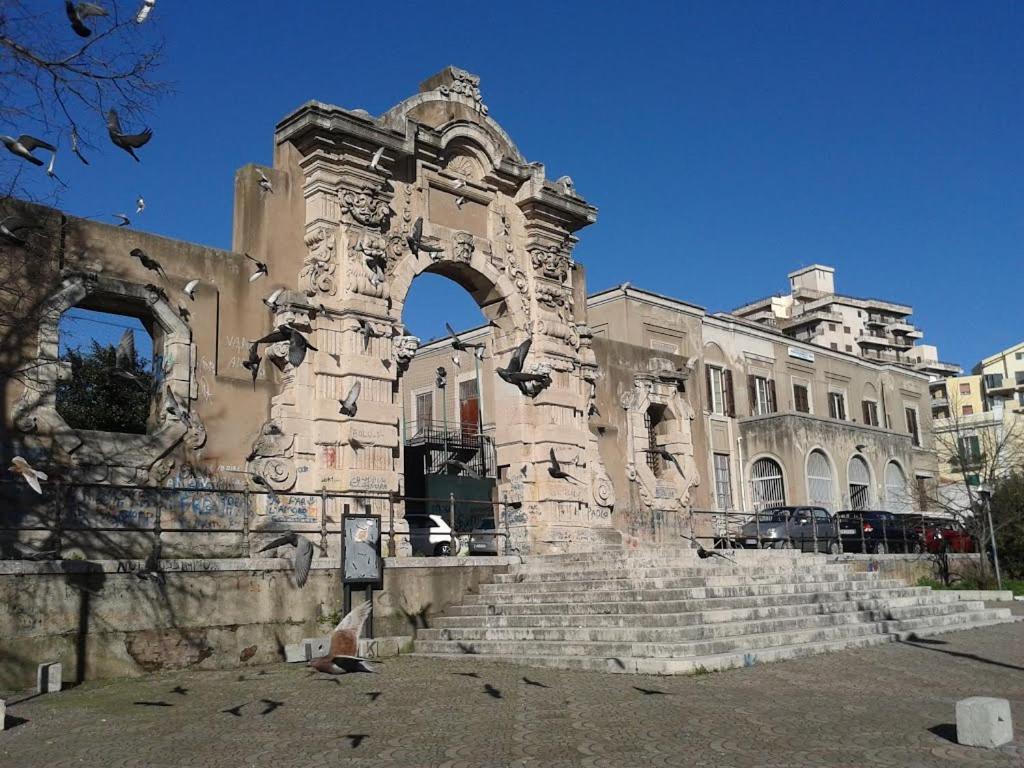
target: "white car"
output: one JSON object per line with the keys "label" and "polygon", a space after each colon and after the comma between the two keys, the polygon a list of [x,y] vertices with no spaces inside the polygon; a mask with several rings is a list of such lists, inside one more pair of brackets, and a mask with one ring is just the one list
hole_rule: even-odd
{"label": "white car", "polygon": [[413,553],[425,556],[452,556],[457,554],[459,550],[459,542],[457,537],[453,538],[451,528],[441,515],[436,514],[408,513],[405,518],[409,526],[410,536],[410,542]]}

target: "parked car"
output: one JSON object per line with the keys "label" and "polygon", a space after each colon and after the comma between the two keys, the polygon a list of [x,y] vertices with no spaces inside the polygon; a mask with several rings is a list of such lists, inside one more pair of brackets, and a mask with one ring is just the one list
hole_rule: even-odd
{"label": "parked car", "polygon": [[457,537],[453,539],[451,528],[441,515],[435,514],[420,514],[415,513],[406,515],[406,520],[409,526],[411,547],[414,555],[431,556],[452,556],[458,554],[459,544]]}
{"label": "parked car", "polygon": [[953,521],[943,519],[925,518],[923,525],[919,525],[917,529],[922,537],[924,546],[928,552],[935,553],[943,551],[954,553],[969,553],[978,551],[977,544],[973,537]]}
{"label": "parked car", "polygon": [[501,534],[496,533],[495,525],[493,520],[484,520],[470,533],[469,542],[469,555],[499,555]]}
{"label": "parked car", "polygon": [[838,534],[834,519],[824,508],[787,506],[764,510],[758,513],[755,519],[745,524],[741,529],[740,544],[748,548],[760,546],[766,548],[772,547],[782,549],[794,548],[803,551],[829,552],[835,554],[839,552]]}
{"label": "parked car", "polygon": [[847,552],[884,554],[893,552],[920,553],[924,548],[924,542],[916,524],[918,520],[900,516],[884,510],[844,510],[837,513],[843,550]]}

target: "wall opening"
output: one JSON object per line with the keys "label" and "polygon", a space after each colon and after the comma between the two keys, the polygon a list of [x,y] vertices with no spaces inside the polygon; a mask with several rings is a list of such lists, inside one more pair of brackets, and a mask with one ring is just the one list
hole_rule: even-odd
{"label": "wall opening", "polygon": [[823,451],[815,449],[809,454],[807,465],[807,481],[808,503],[815,506],[819,506],[831,510],[834,503],[834,487],[832,466]]}
{"label": "wall opening", "polygon": [[751,479],[752,499],[755,511],[759,511],[785,505],[786,501],[783,476],[780,465],[771,458],[764,457],[757,460],[753,463],[751,471]]}
{"label": "wall opening", "polygon": [[850,460],[848,471],[848,485],[850,509],[855,510],[864,510],[869,509],[871,505],[870,480],[870,473],[866,462],[861,456],[853,456]]}

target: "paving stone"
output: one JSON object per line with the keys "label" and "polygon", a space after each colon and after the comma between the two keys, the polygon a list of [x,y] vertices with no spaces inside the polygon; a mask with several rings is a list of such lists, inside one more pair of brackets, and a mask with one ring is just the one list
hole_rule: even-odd
{"label": "paving stone", "polygon": [[962,745],[993,748],[1001,746],[1013,740],[1012,718],[1008,699],[976,696],[958,701],[955,709],[956,717],[957,741]]}

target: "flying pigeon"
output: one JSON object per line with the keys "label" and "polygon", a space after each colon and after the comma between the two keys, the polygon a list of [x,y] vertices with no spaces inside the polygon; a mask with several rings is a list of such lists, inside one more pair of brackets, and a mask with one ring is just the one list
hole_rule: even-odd
{"label": "flying pigeon", "polygon": [[476,477],[478,476],[474,469],[464,462],[453,458],[445,460],[444,464],[445,468],[449,470],[449,474],[456,475],[463,473],[471,477]]}
{"label": "flying pigeon", "polygon": [[379,163],[383,155],[384,149],[383,145],[379,148],[378,148],[372,157],[369,166],[370,169],[375,170],[379,170]]}
{"label": "flying pigeon", "polygon": [[454,202],[457,208],[461,209],[461,208],[465,202],[465,196],[457,196]]}
{"label": "flying pigeon", "polygon": [[[17,542],[11,542],[18,559],[33,561],[37,561],[57,559],[59,552],[59,548],[44,549],[38,548],[29,544],[21,544]],[[53,539],[50,537],[48,541]],[[46,546],[46,541],[43,545]]]}
{"label": "flying pigeon", "polygon": [[250,283],[255,281],[269,274],[268,268],[267,264],[252,257],[248,253],[244,253],[245,258],[253,262],[256,266],[256,270],[249,278]]}
{"label": "flying pigeon", "polygon": [[289,341],[288,361],[294,368],[298,368],[305,358],[307,350],[319,351],[305,337],[301,332],[288,324],[279,325],[276,330],[256,341],[257,344],[270,344],[285,341]]}
{"label": "flying pigeon", "polygon": [[31,466],[27,460],[20,456],[14,456],[9,471],[13,473],[21,475],[30,487],[38,494],[42,494],[40,480],[44,481],[48,479],[46,473],[35,469]]}
{"label": "flying pigeon", "polygon": [[143,391],[147,391],[146,385],[130,369],[134,367],[135,359],[135,351],[134,330],[126,329],[122,334],[115,352],[115,367],[112,375],[132,382]]}
{"label": "flying pigeon", "polygon": [[55,166],[56,152],[52,152],[46,171],[48,177],[53,178],[61,184],[66,187],[66,183],[56,174],[54,170]]}
{"label": "flying pigeon", "polygon": [[290,545],[295,547],[295,552],[292,563],[297,585],[302,588],[307,581],[313,556],[314,549],[312,544],[309,540],[293,531],[275,539],[258,551],[263,552],[283,546]]}
{"label": "flying pigeon", "polygon": [[31,153],[38,148],[52,152],[56,152],[56,147],[50,143],[27,134],[23,134],[16,138],[5,135],[0,135],[0,140],[11,153],[28,161],[38,166],[43,166],[44,162]]}
{"label": "flying pigeon", "polygon": [[144,211],[146,204],[144,199],[142,195],[138,195],[136,202],[136,215]]}
{"label": "flying pigeon", "polygon": [[261,169],[257,168],[258,180],[259,187],[264,191],[269,193],[273,193],[273,187],[270,180]]}
{"label": "flying pigeon", "polygon": [[374,328],[372,324],[366,320],[362,319],[358,319],[358,331],[364,337],[363,346],[364,352],[368,347],[370,338],[379,338],[385,336],[385,332],[380,331]]}
{"label": "flying pigeon", "polygon": [[161,264],[156,260],[150,257],[140,248],[135,248],[130,251],[131,256],[139,260],[142,265],[147,269],[155,272],[162,277],[166,277],[166,273]]}
{"label": "flying pigeon", "polygon": [[459,189],[466,185],[466,184],[465,180],[461,179],[457,179],[454,184],[454,189],[458,190]]}
{"label": "flying pigeon", "polygon": [[417,257],[421,250],[430,253],[438,253],[444,251],[436,237],[428,237],[423,234],[423,217],[418,217],[414,223],[412,232],[407,238],[407,242],[413,255]]}
{"label": "flying pigeon", "polygon": [[152,130],[148,128],[137,134],[127,134],[122,132],[117,112],[113,109],[109,109],[107,117],[107,125],[109,137],[114,144],[129,153],[137,162],[141,162],[133,150],[143,146],[149,142],[153,134]]}
{"label": "flying pigeon", "polygon": [[276,502],[278,498],[274,490],[266,480],[266,479],[257,473],[249,473],[249,474],[254,484],[255,484],[263,488],[266,492],[269,500]]}
{"label": "flying pigeon", "polygon": [[156,3],[156,0],[144,0],[138,11],[135,18],[135,23],[140,24],[145,22]]}
{"label": "flying pigeon", "polygon": [[550,375],[545,373],[523,373],[523,367],[532,342],[532,338],[528,338],[518,346],[506,367],[499,367],[494,370],[502,380],[520,387],[530,384],[539,384],[545,386],[551,383]]}
{"label": "flying pigeon", "polygon": [[358,647],[364,624],[369,616],[372,605],[371,601],[365,601],[351,610],[339,623],[331,634],[329,647],[327,655],[311,660],[308,665],[317,671],[329,674],[339,674],[356,671],[373,672],[373,668],[368,665],[367,660],[358,656]]}
{"label": "flying pigeon", "polygon": [[269,296],[263,299],[263,303],[269,308],[275,311],[278,309],[277,301],[283,293],[285,289],[283,287],[276,290]]}
{"label": "flying pigeon", "polygon": [[79,147],[79,139],[76,128],[72,128],[71,135],[71,147],[72,151],[79,159],[84,164],[89,165],[88,161],[82,154]]}
{"label": "flying pigeon", "polygon": [[9,242],[21,246],[27,246],[29,242],[18,233],[24,230],[36,230],[41,229],[40,225],[27,221],[15,216],[8,216],[0,221],[0,237]]}
{"label": "flying pigeon", "polygon": [[173,392],[170,385],[167,385],[165,390],[167,401],[166,408],[167,412],[177,417],[186,426],[190,426],[190,420],[187,411],[183,408]]}
{"label": "flying pigeon", "polygon": [[358,380],[354,382],[345,398],[339,401],[340,405],[340,413],[353,418],[357,412],[357,402],[361,389],[361,382]]}
{"label": "flying pigeon", "polygon": [[672,463],[680,474],[683,475],[684,473],[675,455],[663,446],[659,446],[658,448],[648,449],[645,451],[659,456],[666,461]]}
{"label": "flying pigeon", "polygon": [[549,451],[549,457],[550,465],[548,468],[548,472],[550,476],[556,479],[566,479],[572,481],[570,482],[578,483],[576,478],[564,471],[557,459],[553,447]]}
{"label": "flying pigeon", "polygon": [[191,314],[189,310],[183,305],[179,304],[177,309],[179,316],[184,322],[188,323],[190,322]]}
{"label": "flying pigeon", "polygon": [[727,560],[735,565],[736,561],[732,558],[722,553],[712,550],[706,550],[696,538],[684,534],[680,534],[682,538],[688,539],[696,545],[697,551],[697,555],[699,559],[706,559],[714,557],[718,557]]}
{"label": "flying pigeon", "polygon": [[160,569],[160,560],[162,545],[158,536],[154,541],[154,545],[147,557],[142,568],[134,573],[139,579],[144,580],[152,581],[162,586],[165,584],[165,577],[163,573]]}
{"label": "flying pigeon", "polygon": [[191,280],[184,286],[183,291],[190,300],[195,301],[196,293],[200,280],[198,279]]}
{"label": "flying pigeon", "polygon": [[82,37],[88,37],[92,34],[92,30],[85,26],[84,19],[95,16],[102,17],[109,15],[107,10],[100,6],[89,2],[81,2],[76,4],[70,0],[65,0],[65,7],[68,18],[75,33]]}
{"label": "flying pigeon", "polygon": [[250,344],[248,358],[242,362],[242,366],[251,373],[253,388],[255,390],[256,379],[257,379],[262,358],[258,353],[258,341]]}
{"label": "flying pigeon", "polygon": [[112,214],[112,217],[119,220],[118,227],[125,227],[130,226],[131,222],[129,218],[126,214],[122,213]]}
{"label": "flying pigeon", "polygon": [[451,337],[453,350],[462,351],[472,351],[478,359],[482,359],[483,351],[486,345],[478,343],[470,343],[461,341],[453,328],[449,323],[445,322],[445,326]]}

